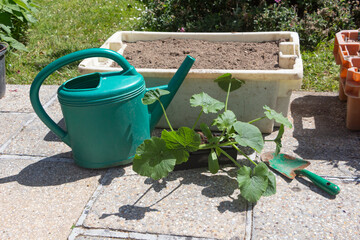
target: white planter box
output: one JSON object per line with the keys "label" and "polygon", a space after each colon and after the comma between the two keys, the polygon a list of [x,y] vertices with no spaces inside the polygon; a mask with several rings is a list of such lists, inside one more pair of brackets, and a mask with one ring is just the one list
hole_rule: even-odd
{"label": "white planter box", "polygon": [[[218,85],[212,81],[219,76],[226,73],[230,73],[236,78],[245,80],[245,84],[239,89],[230,93],[230,97],[228,109],[232,110],[241,121],[249,121],[259,117],[264,116],[263,106],[266,105],[287,116],[290,98],[292,91],[300,88],[302,83],[303,70],[298,33],[292,32],[267,32],[245,33],[193,33],[171,32],[153,32],[119,31],[110,37],[101,47],[117,51],[122,54],[127,45],[122,41],[131,42],[135,42],[139,40],[155,40],[169,38],[179,38],[195,39],[211,41],[225,41],[256,42],[271,41],[283,39],[287,39],[289,41],[280,43],[279,62],[280,70],[260,70],[192,69],[172,101],[167,110],[168,115],[174,128],[185,126],[192,126],[196,119],[197,114],[193,114],[197,110],[189,105],[189,100],[192,95],[197,93],[204,92],[221,101],[225,101],[226,93],[217,86]],[[146,82],[147,87],[151,87],[159,85],[167,84],[176,71],[173,69],[157,69],[137,68],[138,72],[143,75]],[[98,58],[90,58],[82,61],[79,65],[79,70],[81,74],[85,74],[95,72],[120,71],[123,69],[111,67],[113,63],[111,59]],[[265,119],[255,123],[263,133],[269,133],[273,131],[274,122],[269,120]],[[215,115],[207,115],[203,114],[201,121],[210,124]],[[167,127],[166,122],[162,118],[157,127]]]}

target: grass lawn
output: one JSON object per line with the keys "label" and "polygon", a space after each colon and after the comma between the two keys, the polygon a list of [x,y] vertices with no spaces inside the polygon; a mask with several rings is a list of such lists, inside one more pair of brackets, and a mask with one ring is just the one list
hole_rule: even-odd
{"label": "grass lawn", "polygon": [[[31,84],[37,73],[47,65],[56,59],[69,53],[83,49],[101,46],[107,38],[111,36],[114,32],[121,30],[139,30],[137,18],[141,15],[142,10],[144,7],[140,1],[130,0],[104,0],[100,1],[82,0],[71,1],[65,0],[38,0],[35,2],[40,6],[39,11],[35,15],[39,21],[28,30],[28,41],[27,46],[30,52],[20,52],[17,56],[13,54],[7,54],[6,62],[7,74],[7,83],[12,84]],[[338,76],[339,68],[335,63],[332,53],[333,43],[324,43],[318,47],[315,51],[302,51],[302,55],[304,68],[304,76],[302,89],[312,91],[337,91],[338,87]],[[57,71],[48,78],[44,84],[60,84],[70,78],[78,75],[77,69],[78,61]]]}
{"label": "grass lawn", "polygon": [[[133,30],[136,25],[136,17],[140,16],[142,5],[139,1],[129,0],[104,0],[100,1],[82,0],[71,1],[65,0],[37,0],[36,2],[39,7],[39,12],[35,14],[38,22],[29,28],[27,48],[30,52],[21,52],[17,57],[13,54],[7,54],[6,62],[7,72],[7,83],[12,84],[31,84],[38,72],[51,62],[62,56],[72,52],[88,48],[99,47],[103,44],[105,40],[115,32],[121,30]],[[45,84],[60,84],[70,78],[78,75],[77,68],[78,62],[61,69],[61,71],[57,71],[46,80]]]}
{"label": "grass lawn", "polygon": [[315,51],[302,51],[303,69],[304,73],[302,89],[304,90],[317,91],[337,91],[339,82],[338,81],[340,70],[339,72],[340,66],[336,65],[335,60],[333,54],[333,42],[327,42],[319,45]]}

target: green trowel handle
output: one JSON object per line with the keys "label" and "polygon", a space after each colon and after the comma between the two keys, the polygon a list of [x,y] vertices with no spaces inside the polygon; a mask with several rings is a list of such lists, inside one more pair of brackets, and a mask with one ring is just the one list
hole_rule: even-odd
{"label": "green trowel handle", "polygon": [[303,170],[295,170],[296,175],[297,174],[300,174],[307,177],[309,179],[317,186],[322,189],[328,193],[332,195],[336,195],[340,192],[340,188],[338,186],[323,178],[305,169],[301,169]]}

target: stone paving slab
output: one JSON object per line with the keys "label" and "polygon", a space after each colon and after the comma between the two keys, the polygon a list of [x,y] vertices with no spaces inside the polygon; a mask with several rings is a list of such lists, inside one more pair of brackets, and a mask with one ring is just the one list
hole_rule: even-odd
{"label": "stone paving slab", "polygon": [[[30,102],[29,92],[30,90],[30,85],[6,85],[6,91],[5,95],[0,101],[0,112],[16,112],[23,113],[34,112]],[[44,106],[57,92],[58,86],[52,85],[43,85],[40,89],[40,94],[39,92],[40,100]]]}
{"label": "stone paving slab", "polygon": [[330,180],[341,188],[341,192],[335,197],[334,197],[319,189],[310,182],[302,178],[296,178],[289,183],[280,177],[277,177],[277,191],[276,195],[261,199],[254,207],[253,224],[253,239],[340,239],[355,240],[360,239],[360,216],[359,212],[360,206],[360,186],[359,182],[347,182],[335,180]]}
{"label": "stone paving slab", "polygon": [[182,236],[155,234],[128,232],[115,231],[107,229],[76,229],[76,236],[69,236],[69,240],[71,239],[80,240],[98,240],[103,239],[101,240],[109,239],[107,240],[116,239],[123,239],[144,240],[190,240],[188,239],[195,240],[212,240],[208,238],[199,238]]}
{"label": "stone paving slab", "polygon": [[[63,157],[71,158],[71,148],[61,141],[56,135],[52,133],[40,119],[37,117],[27,126],[23,130],[7,147],[4,151],[5,154],[17,154],[21,155],[44,156],[52,156],[57,155]],[[54,102],[51,106],[49,106],[46,110],[56,123],[60,123],[61,128],[66,126],[62,120],[63,117],[58,103]]]}
{"label": "stone paving slab", "polygon": [[173,172],[163,181],[157,182],[141,176],[136,175],[119,177],[112,180],[112,184],[105,187],[103,192],[93,206],[83,224],[84,228],[93,228],[108,229],[141,233],[160,234],[194,237],[201,237],[223,239],[239,238],[244,240],[247,210],[247,203],[238,197],[237,181],[233,178],[229,178],[226,173],[220,173],[214,176],[208,173],[201,173],[203,169]]}
{"label": "stone paving slab", "polygon": [[30,113],[0,113],[0,147],[13,136],[19,133],[28,120],[29,121],[34,115]]}
{"label": "stone paving slab", "polygon": [[[340,186],[342,192],[333,199],[304,178],[298,178],[290,182],[278,175],[277,195],[261,199],[252,211],[243,200],[239,199],[236,180],[229,178],[225,172],[214,176],[199,169],[172,173],[165,181],[154,182],[133,172],[131,165],[107,170],[91,170],[78,168],[71,159],[71,149],[59,140],[34,114],[29,99],[29,85],[8,85],[6,97],[0,100],[0,133],[0,195],[0,239],[65,239],[71,233],[78,239],[152,239],[161,240],[170,239],[183,240],[190,237],[212,239],[250,239],[252,225],[254,239],[359,239],[359,208],[359,182],[343,181],[359,177],[360,165],[359,161],[360,133],[348,131],[345,126],[346,104],[337,100],[337,93],[319,93],[293,92],[289,118],[294,125],[294,129],[287,129],[284,135],[283,152],[308,160],[312,163],[307,169],[320,175],[330,177],[332,181]],[[55,97],[58,86],[42,86],[40,95],[43,105],[50,105],[46,110],[53,119],[64,127],[60,107]],[[274,146],[267,141],[264,151],[274,151]],[[277,132],[265,136],[266,139],[274,138]],[[8,141],[15,132],[16,137]],[[333,177],[344,177],[342,181]]]}
{"label": "stone paving slab", "polygon": [[[293,129],[285,128],[285,132],[282,140],[282,152],[288,154],[308,160],[311,164],[308,169],[315,172],[320,175],[329,176],[356,176],[360,175],[360,163],[359,159],[360,147],[360,132],[349,131],[345,126],[346,116],[346,103],[339,101],[336,93],[322,93],[300,92],[293,92],[291,99],[289,120],[293,123]],[[276,148],[274,142],[266,142],[263,152],[272,151]],[[266,140],[274,139],[279,131],[275,131],[265,136]]]}
{"label": "stone paving slab", "polygon": [[0,163],[0,239],[66,239],[81,213],[85,205],[99,184],[100,179],[104,172],[99,170],[87,170],[77,167],[70,161],[63,161],[53,158],[46,158],[39,161],[20,159],[7,159],[1,158]]}
{"label": "stone paving slab", "polygon": [[[288,143],[287,141],[289,138],[285,136],[282,141],[283,145],[281,152],[296,157],[301,158],[311,163],[307,168],[307,170],[312,171],[317,174],[322,176],[345,177],[352,177],[360,175],[360,163],[357,156],[359,151],[357,150],[360,146],[355,145],[351,148],[346,148],[346,154],[352,158],[345,158],[341,155],[337,157],[331,154],[327,156],[327,159],[322,160],[322,158],[316,158],[316,154],[320,154],[328,148],[324,147],[324,148],[319,147],[313,156],[309,156],[313,158],[309,158],[306,154],[305,156],[303,151],[299,152],[296,147]],[[272,142],[266,142],[262,153],[270,151],[274,151],[276,145]],[[338,139],[338,141],[342,141],[342,139]],[[342,151],[345,151],[343,148]]]}

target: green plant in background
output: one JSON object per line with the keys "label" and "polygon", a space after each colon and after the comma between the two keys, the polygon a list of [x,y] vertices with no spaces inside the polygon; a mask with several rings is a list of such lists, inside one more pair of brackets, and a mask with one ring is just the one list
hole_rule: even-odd
{"label": "green plant in background", "polygon": [[[234,91],[241,87],[244,82],[238,79],[232,78],[231,74],[224,74],[215,80],[221,89],[227,92],[225,103],[219,101],[204,93],[196,94],[191,97],[190,101],[191,107],[201,107],[201,110],[192,128],[186,127],[181,127],[177,130],[173,129],[164,108],[163,107],[164,116],[169,126],[170,130],[163,130],[160,137],[153,137],[144,141],[136,150],[136,155],[133,162],[133,170],[143,176],[147,176],[157,180],[165,177],[174,169],[175,165],[187,162],[191,152],[207,149],[211,152],[208,157],[208,167],[210,172],[214,174],[218,172],[220,168],[218,160],[220,155],[224,155],[228,158],[238,167],[237,178],[241,196],[250,202],[257,202],[261,196],[268,196],[276,193],[276,182],[274,174],[270,171],[264,163],[257,163],[251,159],[241,150],[239,146],[251,148],[258,152],[262,151],[264,144],[263,136],[258,128],[251,124],[267,117],[281,124],[277,137],[273,140],[276,144],[276,154],[280,153],[281,143],[281,139],[284,132],[284,126],[292,127],[287,118],[264,105],[265,116],[249,122],[244,122],[238,121],[234,113],[228,109],[228,105],[230,92]],[[202,133],[207,139],[207,143],[201,143],[201,136],[194,130],[198,124],[201,115],[208,113],[219,113],[212,123],[222,133],[219,135],[214,135],[210,130],[209,126],[203,123],[199,125]],[[226,152],[221,148],[225,146],[231,146],[248,159],[254,166],[253,168],[241,165]],[[161,105],[161,96],[168,94],[170,92],[160,89],[148,91],[142,100],[144,104],[148,105],[158,101]],[[220,113],[223,108],[225,110]]]}
{"label": "green plant in background", "polygon": [[34,18],[33,13],[37,11],[37,6],[30,0],[0,0],[0,40],[9,44],[10,48],[23,51],[27,51],[27,49],[23,43],[21,43],[25,41],[25,33],[30,23],[35,23],[36,19]]}
{"label": "green plant in background", "polygon": [[297,14],[297,10],[295,7],[284,4],[280,1],[277,3],[271,4],[263,9],[262,13],[254,19],[254,30],[257,31],[296,31],[297,25],[299,20]]}
{"label": "green plant in background", "polygon": [[320,7],[315,8],[311,11],[304,10],[303,17],[302,15],[296,30],[299,34],[302,45],[308,49],[314,49],[320,42],[333,39],[336,33],[342,30],[347,29],[355,29],[356,27],[355,23],[356,19],[354,15],[355,13],[351,11],[352,7],[350,2],[339,0],[328,0],[324,1],[319,1]]}
{"label": "green plant in background", "polygon": [[338,91],[338,71],[332,53],[332,43],[330,42],[338,31],[346,29],[356,29],[360,27],[360,5],[358,0],[349,1],[335,0],[308,1],[300,0],[292,1],[276,0],[257,0],[253,1],[245,0],[226,0],[197,1],[177,0],[149,1],[143,1],[147,7],[142,16],[141,27],[147,30],[162,31],[178,31],[180,27],[184,27],[186,31],[213,32],[219,31],[238,32],[265,31],[294,31],[299,33],[304,67],[304,73],[302,89],[314,91]]}
{"label": "green plant in background", "polygon": [[247,0],[221,0],[199,1],[177,0],[151,1],[143,0],[148,9],[142,14],[142,27],[148,30],[165,31],[177,31],[180,25],[189,31],[195,32],[232,31],[251,31],[253,27],[252,19],[259,13],[260,6],[264,6],[264,1],[259,0],[255,1]]}
{"label": "green plant in background", "polygon": [[[326,42],[333,37],[334,31],[345,29],[351,29],[354,25],[360,28],[360,8],[359,1],[324,0],[320,1],[299,1],[229,0],[192,1],[184,0],[139,1],[133,0],[120,0],[115,2],[106,0],[93,1],[81,0],[74,1],[60,0],[36,0],[36,4],[42,7],[32,14],[38,20],[35,24],[31,24],[25,35],[19,38],[22,43],[25,39],[27,49],[31,52],[13,51],[18,55],[8,54],[6,61],[7,84],[30,84],[38,72],[50,62],[68,53],[87,48],[100,47],[109,36],[120,30],[133,30],[178,31],[183,27],[187,31],[255,31],[290,30],[297,31],[301,39],[301,47],[304,67],[303,90],[320,91],[336,91],[338,85],[335,79],[339,76],[334,67],[334,59],[332,55],[332,44],[326,44],[326,49],[317,41]],[[75,63],[56,72],[46,80],[45,84],[60,84],[65,80],[78,75],[77,65]],[[313,18],[329,19],[324,26],[324,20],[319,21]],[[0,0],[1,6],[10,1]],[[323,8],[330,5],[328,14]],[[3,14],[0,14],[0,24],[3,20]],[[312,24],[311,29],[306,27],[307,23]],[[0,35],[5,33],[0,26]],[[336,18],[340,18],[340,28]],[[328,18],[329,14],[336,17]],[[322,14],[318,16],[317,11]]]}
{"label": "green plant in background", "polygon": [[148,30],[165,31],[176,31],[180,26],[191,32],[199,31],[204,32],[223,31],[234,32],[269,31],[295,31],[299,33],[302,47],[308,50],[312,50],[322,41],[326,41],[332,39],[336,32],[345,29],[354,29],[356,24],[360,24],[360,10],[359,1],[328,0],[314,1],[297,0],[297,1],[265,0],[222,0],[200,1],[176,0],[152,1],[144,1],[147,7],[142,16],[142,27]]}

